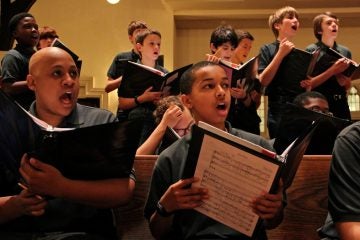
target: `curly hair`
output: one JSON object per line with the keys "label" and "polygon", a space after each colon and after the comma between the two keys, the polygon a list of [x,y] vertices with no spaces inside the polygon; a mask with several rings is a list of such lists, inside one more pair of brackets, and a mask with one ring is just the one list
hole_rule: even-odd
{"label": "curly hair", "polygon": [[182,111],[184,110],[184,106],[179,96],[169,96],[160,100],[157,104],[157,106],[154,112],[153,111],[153,115],[155,119],[155,123],[158,124],[160,123],[166,111],[170,106],[175,105],[179,107]]}

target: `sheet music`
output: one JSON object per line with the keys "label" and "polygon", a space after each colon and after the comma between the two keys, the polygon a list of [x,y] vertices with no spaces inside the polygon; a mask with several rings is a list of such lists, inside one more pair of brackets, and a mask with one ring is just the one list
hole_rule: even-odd
{"label": "sheet music", "polygon": [[261,194],[262,191],[269,191],[271,187],[279,166],[247,152],[234,147],[208,135],[204,135],[203,143],[200,151],[195,176],[201,180],[192,186],[203,187],[209,189],[209,199],[205,200],[203,205],[196,210],[248,236],[252,236],[259,218],[252,210],[250,206],[250,202]]}

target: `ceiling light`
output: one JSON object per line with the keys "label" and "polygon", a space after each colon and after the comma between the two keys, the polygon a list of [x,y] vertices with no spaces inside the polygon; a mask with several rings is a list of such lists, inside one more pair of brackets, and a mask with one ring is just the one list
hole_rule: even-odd
{"label": "ceiling light", "polygon": [[115,4],[119,3],[120,0],[107,0],[107,2],[111,4]]}

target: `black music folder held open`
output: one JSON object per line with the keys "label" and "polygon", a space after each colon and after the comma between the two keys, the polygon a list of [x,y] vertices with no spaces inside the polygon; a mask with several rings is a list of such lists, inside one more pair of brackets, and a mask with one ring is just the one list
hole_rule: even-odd
{"label": "black music folder held open", "polygon": [[126,97],[132,97],[141,95],[144,91],[150,87],[153,87],[152,91],[161,91],[164,98],[165,97],[171,95],[178,95],[180,92],[180,80],[181,76],[186,70],[192,66],[192,64],[187,65],[165,74],[158,70],[139,63],[135,63],[130,61],[125,61],[122,63],[117,63],[123,65],[124,71],[121,84],[119,90],[121,96]]}
{"label": "black music folder held open", "polygon": [[195,210],[240,232],[247,236],[252,237],[261,221],[258,215],[253,212],[250,206],[253,199],[260,196],[263,191],[271,192],[275,192],[278,186],[279,179],[282,178],[284,185],[284,189],[290,187],[302,158],[306,148],[317,125],[316,122],[310,126],[280,155],[239,137],[233,135],[200,121],[198,125],[194,125],[191,133],[192,135],[187,159],[183,167],[182,177],[187,178],[195,176],[200,180],[192,184],[192,186],[208,188],[209,192],[210,198],[205,200],[203,204]]}
{"label": "black music folder held open", "polygon": [[352,122],[348,120],[321,113],[297,106],[291,103],[287,103],[283,114],[279,124],[279,130],[274,142],[274,147],[277,153],[279,154],[284,151],[286,147],[302,133],[303,129],[307,128],[313,121],[319,121],[318,125],[315,130],[310,143],[306,150],[305,154],[310,155],[328,155],[332,154],[335,139],[342,129],[351,124]]}
{"label": "black music folder held open", "polygon": [[52,128],[33,116],[22,108],[8,96],[0,90],[0,158],[4,164],[7,164],[17,177],[19,176],[18,171],[21,158],[25,152],[33,156],[46,163],[53,165],[65,176],[72,179],[79,179],[90,180],[112,178],[119,178],[128,177],[131,172],[135,155],[139,142],[141,130],[141,122],[137,121],[115,122],[81,128],[70,129],[56,128]]}

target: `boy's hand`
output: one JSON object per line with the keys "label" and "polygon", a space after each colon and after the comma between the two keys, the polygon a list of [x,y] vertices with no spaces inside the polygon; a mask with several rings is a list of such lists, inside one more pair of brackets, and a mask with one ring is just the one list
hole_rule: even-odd
{"label": "boy's hand", "polygon": [[206,54],[206,61],[212,62],[219,63],[219,62],[221,58],[216,56],[217,55]]}
{"label": "boy's hand", "polygon": [[163,205],[167,212],[172,212],[181,209],[192,209],[197,207],[201,205],[203,200],[208,198],[208,190],[203,188],[194,188],[196,187],[188,188],[185,187],[191,184],[200,180],[193,178],[183,179],[171,185],[160,199],[160,203]]}
{"label": "boy's hand", "polygon": [[257,214],[260,218],[268,220],[272,219],[279,215],[280,212],[282,212],[283,208],[282,200],[283,196],[283,183],[280,179],[278,190],[276,194],[272,194],[264,192],[262,195],[252,201],[251,206],[253,210],[253,212]]}
{"label": "boy's hand", "polygon": [[311,91],[312,87],[311,77],[308,77],[308,79],[304,80],[301,81],[300,84],[301,87],[306,89],[306,91]]}
{"label": "boy's hand", "polygon": [[340,58],[342,59],[338,59],[330,68],[333,72],[333,75],[336,75],[341,73],[347,69],[349,67],[351,60],[350,60],[346,58]]}
{"label": "boy's hand", "polygon": [[245,98],[247,93],[246,92],[243,88],[231,88],[230,91],[232,97],[238,99],[243,99]]}
{"label": "boy's hand", "polygon": [[162,92],[152,92],[153,87],[149,87],[149,88],[145,90],[143,94],[138,97],[138,101],[141,103],[148,102],[155,102],[160,100],[162,95]]}
{"label": "boy's hand", "polygon": [[183,113],[179,106],[173,105],[166,110],[163,117],[161,121],[164,122],[165,125],[172,128],[181,120]]}
{"label": "boy's hand", "polygon": [[291,51],[295,46],[292,42],[288,41],[287,38],[283,38],[285,39],[281,40],[279,47],[278,53],[276,54],[280,54],[280,56],[284,57],[290,53]]}

